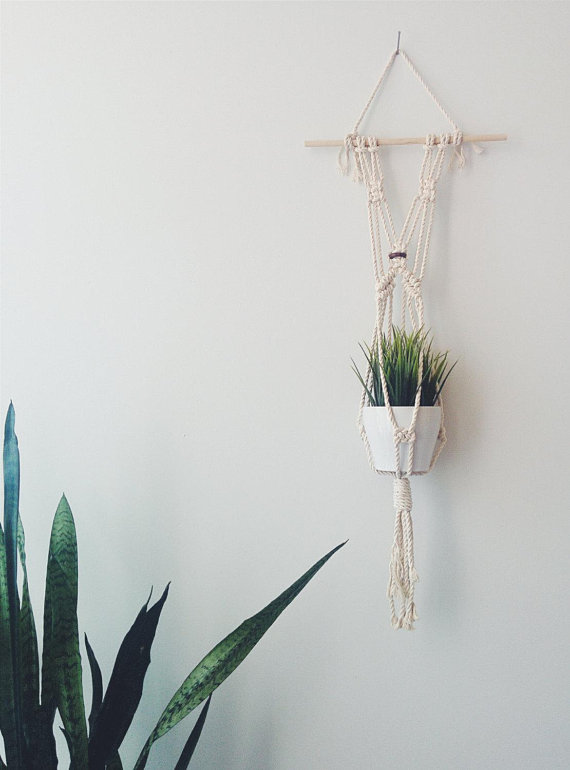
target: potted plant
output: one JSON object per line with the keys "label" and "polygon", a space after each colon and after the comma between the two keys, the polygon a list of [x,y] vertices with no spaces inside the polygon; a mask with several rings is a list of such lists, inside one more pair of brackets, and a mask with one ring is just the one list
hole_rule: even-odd
{"label": "potted plant", "polygon": [[[395,446],[399,444],[400,472],[408,472],[409,449],[412,438],[414,442],[412,473],[422,473],[429,470],[442,425],[441,391],[456,363],[449,365],[448,352],[435,353],[429,333],[421,329],[411,332],[393,326],[389,335],[383,333],[371,346],[360,345],[368,364],[364,377],[353,360],[353,369],[364,388],[360,424],[370,450],[375,469],[384,472],[397,472]],[[410,431],[418,394],[419,406],[413,431]]]}
{"label": "potted plant", "polygon": [[[54,516],[48,554],[43,625],[43,651],[38,651],[38,638],[28,584],[24,531],[19,512],[20,458],[15,429],[15,409],[10,405],[6,419],[3,457],[4,475],[4,527],[0,526],[0,733],[3,739],[5,759],[0,755],[0,770],[57,770],[58,759],[54,735],[56,711],[60,716],[69,751],[71,770],[124,770],[118,751],[140,703],[153,640],[169,588],[149,607],[150,597],[140,610],[120,647],[106,688],[93,650],[85,636],[85,648],[92,680],[92,703],[89,718],[85,709],[77,612],[78,584],[77,540],[73,515],[64,495]],[[204,724],[212,693],[235,670],[279,616],[342,544],[329,552],[267,606],[245,621],[215,646],[191,672],[171,698],[136,760],[134,770],[144,770],[152,745],[200,704],[204,706],[175,766],[175,770],[185,770],[190,762]]]}

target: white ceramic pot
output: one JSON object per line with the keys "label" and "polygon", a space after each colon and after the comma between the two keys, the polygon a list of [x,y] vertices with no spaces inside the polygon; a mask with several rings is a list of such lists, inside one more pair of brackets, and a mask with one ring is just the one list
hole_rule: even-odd
{"label": "white ceramic pot", "polygon": [[[369,406],[363,408],[362,421],[371,450],[375,468],[384,471],[396,472],[394,438],[394,430],[389,418],[387,407],[379,407]],[[415,429],[416,434],[412,472],[423,472],[429,469],[432,457],[436,446],[441,420],[441,408],[437,406],[419,408]],[[408,429],[411,423],[414,408],[410,406],[398,406],[392,407],[395,418],[399,426],[404,429]],[[408,468],[409,443],[400,443],[400,470],[405,473]]]}

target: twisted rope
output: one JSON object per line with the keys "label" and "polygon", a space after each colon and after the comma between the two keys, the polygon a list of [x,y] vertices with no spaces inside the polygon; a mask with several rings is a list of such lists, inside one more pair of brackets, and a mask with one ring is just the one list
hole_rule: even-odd
{"label": "twisted rope", "polygon": [[391,622],[394,629],[401,629],[412,630],[417,616],[414,599],[415,583],[419,580],[414,563],[413,530],[411,515],[412,502],[409,478],[396,478],[394,480],[394,507],[396,511],[394,534],[394,539],[391,551],[390,570],[387,594],[391,611]]}
{"label": "twisted rope", "polygon": [[[370,365],[367,370],[359,408],[358,427],[365,446],[370,465],[377,474],[393,476],[395,523],[387,594],[394,628],[412,629],[417,616],[414,599],[414,585],[419,580],[414,563],[413,528],[411,515],[412,503],[409,477],[417,473],[422,475],[432,469],[447,440],[443,420],[443,403],[440,396],[441,418],[438,438],[428,471],[414,471],[414,455],[416,439],[416,424],[420,407],[421,389],[417,390],[410,424],[406,427],[398,424],[392,407],[384,374],[384,364],[381,340],[383,332],[391,340],[394,299],[397,288],[399,292],[402,330],[406,328],[408,319],[414,332],[424,326],[422,283],[429,254],[437,191],[445,157],[451,149],[462,167],[464,161],[462,150],[463,134],[439,101],[406,53],[401,49],[393,52],[353,129],[346,137],[339,156],[339,164],[343,173],[348,173],[351,155],[355,158],[355,179],[363,182],[367,191],[368,219],[376,294],[376,321],[372,336],[372,349],[378,348],[381,384],[388,416],[393,432],[395,470],[376,469],[362,418],[364,408],[369,402],[367,392],[371,390],[373,376]],[[454,130],[439,136],[427,134],[417,188],[400,231],[396,229],[393,215],[385,193],[381,146],[374,136],[365,137],[359,134],[359,127],[399,53]],[[407,467],[401,468],[401,444],[408,444]],[[410,270],[407,257],[415,238],[416,244],[413,266]],[[418,387],[423,379],[423,356],[419,357]],[[384,264],[382,239],[387,243],[388,262]]]}

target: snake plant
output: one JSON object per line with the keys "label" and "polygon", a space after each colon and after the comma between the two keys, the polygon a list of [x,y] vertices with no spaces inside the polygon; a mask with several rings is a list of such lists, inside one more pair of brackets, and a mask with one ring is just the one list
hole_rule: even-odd
{"label": "snake plant", "polygon": [[[76,531],[70,505],[63,495],[54,516],[48,553],[43,620],[43,648],[40,662],[38,651],[38,638],[28,585],[24,531],[19,511],[20,461],[13,404],[6,416],[4,444],[4,528],[0,527],[0,729],[4,742],[6,760],[0,759],[0,770],[56,770],[58,761],[54,730],[56,711],[61,721],[69,752],[71,770],[123,770],[119,749],[135,715],[142,696],[145,675],[150,662],[150,652],[161,613],[168,594],[168,585],[154,605],[144,604],[122,642],[106,690],[94,652],[85,637],[85,646],[92,682],[92,705],[87,719],[83,695],[82,668],[77,613],[78,585],[78,561]],[[236,669],[282,612],[343,543],[325,555],[287,589],[262,610],[244,622],[211,650],[191,672],[172,697],[142,749],[133,770],[145,768],[153,744],[199,705],[205,704],[173,770],[187,769],[202,730],[213,691]]]}
{"label": "snake plant", "polygon": [[[361,345],[370,375],[370,380],[362,374],[353,360],[353,369],[365,390],[367,401],[370,406],[386,406],[381,379],[381,370],[383,370],[391,406],[414,406],[417,392],[421,387],[420,406],[432,406],[436,404],[440,393],[456,363],[449,365],[448,352],[436,353],[433,349],[429,334],[421,329],[414,332],[409,332],[393,326],[391,335],[382,334],[379,342],[375,341],[372,346]],[[420,361],[423,365],[421,382],[419,377]]]}

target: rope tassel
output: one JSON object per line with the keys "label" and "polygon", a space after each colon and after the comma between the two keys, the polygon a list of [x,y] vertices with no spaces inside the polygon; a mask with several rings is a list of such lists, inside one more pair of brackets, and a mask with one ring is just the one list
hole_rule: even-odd
{"label": "rope tassel", "polygon": [[414,585],[419,580],[414,564],[413,539],[413,529],[411,516],[412,502],[410,483],[408,478],[400,478],[394,477],[394,507],[396,511],[394,535],[394,540],[391,552],[390,573],[387,594],[391,610],[391,618],[392,626],[396,629],[414,630],[414,622],[417,618],[414,600]]}

